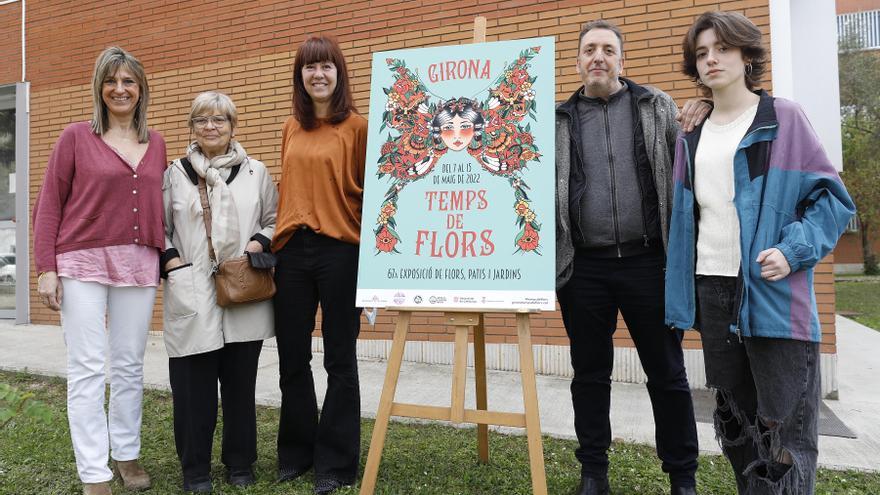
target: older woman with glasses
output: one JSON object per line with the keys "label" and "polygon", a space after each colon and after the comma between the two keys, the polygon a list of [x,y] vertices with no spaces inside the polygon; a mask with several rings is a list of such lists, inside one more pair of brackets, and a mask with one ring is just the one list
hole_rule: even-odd
{"label": "older woman with glasses", "polygon": [[[189,492],[212,492],[211,463],[212,441],[217,419],[217,384],[219,380],[223,412],[222,461],[226,468],[226,480],[230,485],[245,486],[255,483],[252,465],[257,458],[256,439],[255,388],[258,361],[264,340],[273,336],[273,313],[271,300],[222,307],[218,305],[213,275],[215,264],[246,252],[257,253],[267,251],[274,233],[277,202],[276,188],[264,164],[250,157],[234,138],[237,122],[236,107],[228,96],[214,91],[197,95],[192,105],[188,123],[196,139],[187,149],[186,156],[174,161],[165,173],[164,192],[166,247],[162,260],[166,279],[164,299],[165,342],[169,357],[169,372],[173,398],[175,442],[183,473],[183,489]],[[211,226],[210,249],[206,223],[207,217]],[[210,212],[204,215],[203,201],[207,201]]]}
{"label": "older woman with glasses", "polygon": [[[143,359],[159,274],[159,256],[163,248],[161,183],[166,161],[165,144],[161,136],[147,127],[148,84],[142,64],[132,55],[117,46],[103,50],[96,62],[92,80],[93,120],[71,124],[61,134],[52,151],[34,211],[34,253],[38,277],[38,293],[43,305],[61,313],[61,324],[67,348],[68,417],[78,472],[86,495],[110,495],[111,472],[107,456],[112,457],[127,489],[149,489],[151,479],[139,464],[143,382]],[[109,421],[105,410],[105,363],[109,354],[110,382]]]}

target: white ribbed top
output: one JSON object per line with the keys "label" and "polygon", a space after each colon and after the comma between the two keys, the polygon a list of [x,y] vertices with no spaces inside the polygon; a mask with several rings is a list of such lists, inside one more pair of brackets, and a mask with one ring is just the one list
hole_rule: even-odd
{"label": "white ribbed top", "polygon": [[734,177],[733,160],[737,147],[754,119],[757,109],[757,104],[746,110],[732,122],[722,125],[715,125],[708,119],[704,124],[695,156],[695,174],[694,181],[695,197],[700,209],[696,271],[697,275],[737,276],[740,266],[740,226],[734,203]]}

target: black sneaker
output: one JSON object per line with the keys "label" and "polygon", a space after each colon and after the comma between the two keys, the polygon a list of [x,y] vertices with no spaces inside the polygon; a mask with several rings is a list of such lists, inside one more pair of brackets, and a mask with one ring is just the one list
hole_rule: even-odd
{"label": "black sneaker", "polygon": [[291,467],[279,467],[278,472],[277,482],[279,483],[291,481],[296,479],[308,472],[311,467],[310,466],[303,469],[299,469]]}
{"label": "black sneaker", "polygon": [[610,495],[610,486],[607,477],[599,478],[595,478],[582,474],[580,483],[574,494],[577,495]]}
{"label": "black sneaker", "polygon": [[314,490],[315,495],[329,495],[346,486],[351,486],[351,483],[345,483],[340,480],[333,478],[322,478],[316,480]]}
{"label": "black sneaker", "polygon": [[255,477],[252,468],[248,467],[246,468],[227,468],[226,479],[228,484],[241,487],[251,485],[255,483]]}
{"label": "black sneaker", "polygon": [[188,480],[189,479],[184,478],[183,485],[184,492],[193,493],[211,493],[213,490],[212,482],[210,477],[206,476]]}

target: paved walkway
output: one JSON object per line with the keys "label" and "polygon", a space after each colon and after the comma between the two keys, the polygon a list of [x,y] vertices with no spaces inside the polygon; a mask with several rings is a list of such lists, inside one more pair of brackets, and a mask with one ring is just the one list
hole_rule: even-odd
{"label": "paved walkway", "polygon": [[[839,389],[840,399],[826,401],[829,407],[859,438],[853,439],[821,436],[819,461],[822,466],[834,468],[880,471],[880,333],[845,318],[837,317],[837,330]],[[56,326],[26,325],[18,326],[0,320],[0,369],[26,371],[39,374],[61,376],[65,375],[65,350],[61,329]],[[654,431],[650,403],[644,385],[614,383],[611,419],[615,439],[653,445]],[[447,366],[404,363],[396,399],[403,402],[448,406],[451,387],[451,369]],[[556,437],[573,438],[573,415],[570,401],[569,380],[540,375],[537,379],[543,433]],[[488,371],[489,407],[494,410],[522,412],[519,373]],[[386,366],[384,361],[364,360],[359,363],[363,415],[373,417],[377,409]],[[258,403],[273,406],[279,405],[277,357],[273,342],[269,341],[262,354],[256,395]],[[150,336],[145,357],[145,381],[149,387],[168,390],[167,357],[161,336]],[[702,451],[720,453],[710,423],[697,423]],[[321,367],[322,354],[316,354],[313,363],[316,388],[321,402],[326,386],[326,375]],[[468,383],[468,407],[473,408],[473,380]]]}

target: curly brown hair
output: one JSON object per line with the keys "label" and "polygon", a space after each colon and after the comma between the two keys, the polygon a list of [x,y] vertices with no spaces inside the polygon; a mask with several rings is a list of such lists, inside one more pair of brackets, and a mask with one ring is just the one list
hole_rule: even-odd
{"label": "curly brown hair", "polygon": [[749,90],[753,90],[759,87],[766,69],[766,50],[763,45],[761,31],[753,22],[739,12],[710,11],[703,14],[696,20],[685,35],[682,45],[683,51],[682,72],[698,85],[706,95],[711,96],[711,90],[702,85],[696,63],[697,38],[704,30],[713,29],[717,38],[726,45],[737,48],[741,51],[744,58],[751,65],[751,70],[747,70],[745,74],[745,83]]}

